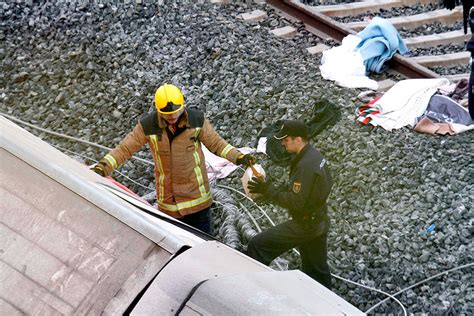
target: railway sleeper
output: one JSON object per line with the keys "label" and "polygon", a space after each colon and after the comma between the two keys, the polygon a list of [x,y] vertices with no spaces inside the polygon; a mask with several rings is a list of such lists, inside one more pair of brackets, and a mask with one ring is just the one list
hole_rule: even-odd
{"label": "railway sleeper", "polygon": [[423,4],[428,4],[433,2],[433,0],[372,0],[370,1],[365,1],[348,3],[335,5],[313,6],[309,6],[311,10],[313,10],[331,17],[335,16],[339,17],[352,16],[367,13],[377,12],[381,9],[387,10],[396,7],[401,7],[406,5]]}
{"label": "railway sleeper", "polygon": [[[398,17],[387,19],[389,21],[393,24],[395,28],[400,29],[400,28],[413,29],[420,26],[437,22],[447,25],[462,20],[462,6],[458,6],[452,10],[441,9],[429,12],[414,15],[405,17]],[[371,21],[360,21],[356,22],[345,23],[344,25],[356,31],[360,31],[364,29]]]}
{"label": "railway sleeper", "polygon": [[452,31],[443,33],[427,35],[403,39],[408,48],[419,48],[434,47],[440,45],[447,45],[457,43],[463,43],[470,38],[470,34],[466,34],[461,30]]}
{"label": "railway sleeper", "polygon": [[456,53],[446,54],[442,55],[430,56],[420,56],[409,58],[417,63],[427,67],[440,66],[446,66],[455,65],[468,64],[470,57],[470,52],[458,52]]}

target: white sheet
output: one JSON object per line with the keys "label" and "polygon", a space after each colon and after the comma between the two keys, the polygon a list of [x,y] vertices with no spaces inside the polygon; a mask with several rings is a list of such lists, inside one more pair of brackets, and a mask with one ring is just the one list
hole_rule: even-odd
{"label": "white sheet", "polygon": [[403,80],[397,83],[384,94],[378,101],[372,105],[380,111],[379,114],[371,116],[374,125],[379,125],[388,130],[397,129],[408,125],[413,127],[416,123],[416,118],[422,115],[426,109],[432,95],[436,92],[439,87],[449,84],[449,80],[445,78],[438,78],[434,79],[411,79]]}
{"label": "white sheet", "polygon": [[378,90],[378,83],[366,76],[366,69],[363,63],[363,59],[360,53],[353,51],[362,39],[354,35],[350,34],[343,39],[341,45],[330,49],[323,52],[320,69],[322,77],[327,80],[334,80],[338,85],[350,88],[368,88],[374,90]]}

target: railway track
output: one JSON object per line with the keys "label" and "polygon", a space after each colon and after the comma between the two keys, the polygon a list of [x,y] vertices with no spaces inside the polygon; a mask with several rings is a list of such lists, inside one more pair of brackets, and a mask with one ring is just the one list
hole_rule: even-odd
{"label": "railway track", "polygon": [[[390,67],[404,76],[410,78],[430,78],[445,76],[454,81],[464,78],[468,79],[467,67],[470,56],[467,51],[451,51],[449,47],[454,44],[460,46],[464,46],[470,35],[465,34],[459,21],[462,21],[462,7],[458,6],[452,10],[440,9],[435,6],[436,1],[430,0],[389,0],[385,1],[375,0],[346,3],[335,5],[307,5],[296,1],[268,0],[267,4],[278,11],[283,17],[302,22],[307,30],[324,40],[334,39],[339,42],[349,34],[355,34],[365,28],[370,22],[370,18],[381,12],[404,6],[417,5],[432,5],[427,9],[436,8],[426,12],[408,16],[397,16],[387,19],[399,30],[408,31],[435,23],[446,26],[446,32],[414,36],[403,39],[410,50],[439,47],[447,53],[434,55],[421,55],[410,57],[406,57],[396,54],[389,63]],[[438,73],[433,69],[456,66],[462,69],[464,64],[465,72],[447,75]],[[364,19],[358,22],[357,18]],[[316,52],[322,49],[315,49]]]}

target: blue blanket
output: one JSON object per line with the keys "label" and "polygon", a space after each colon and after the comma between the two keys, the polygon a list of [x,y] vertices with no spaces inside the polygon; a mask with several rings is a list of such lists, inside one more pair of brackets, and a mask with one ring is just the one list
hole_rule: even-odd
{"label": "blue blanket", "polygon": [[398,51],[402,55],[409,51],[398,32],[395,28],[389,21],[379,17],[375,17],[369,25],[362,31],[356,35],[361,38],[361,41],[356,48],[362,55],[367,72],[374,72],[379,73],[383,71],[385,61],[391,59],[394,54]]}

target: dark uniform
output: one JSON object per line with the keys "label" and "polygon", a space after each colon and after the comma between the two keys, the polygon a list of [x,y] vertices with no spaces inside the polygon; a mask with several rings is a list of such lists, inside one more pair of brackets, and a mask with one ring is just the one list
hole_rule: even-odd
{"label": "dark uniform", "polygon": [[248,244],[247,255],[267,265],[274,259],[283,253],[295,247],[299,247],[302,263],[302,271],[328,288],[331,288],[331,276],[327,261],[327,236],[330,223],[327,211],[326,200],[330,192],[333,182],[330,174],[326,165],[326,161],[316,149],[308,144],[292,159],[290,167],[289,182],[287,186],[279,189],[270,188],[264,194],[264,198],[276,204],[289,210],[292,219],[256,235]]}
{"label": "dark uniform", "polygon": [[[470,77],[468,85],[468,109],[471,117],[474,121],[474,2],[471,0],[462,0],[463,8],[463,14],[464,34],[467,34],[468,26],[470,27],[471,31],[471,37],[466,46],[467,50],[471,53],[470,68]],[[451,10],[455,8],[459,1],[453,0],[443,0],[444,5],[447,9]]]}
{"label": "dark uniform", "polygon": [[[471,67],[469,83],[468,90],[469,88],[468,95],[468,107],[471,118],[474,120],[474,6],[471,5],[469,13],[469,23],[471,31],[471,38],[468,42],[467,45],[467,49],[471,54],[471,63],[470,67]],[[465,32],[466,34],[466,29]]]}

